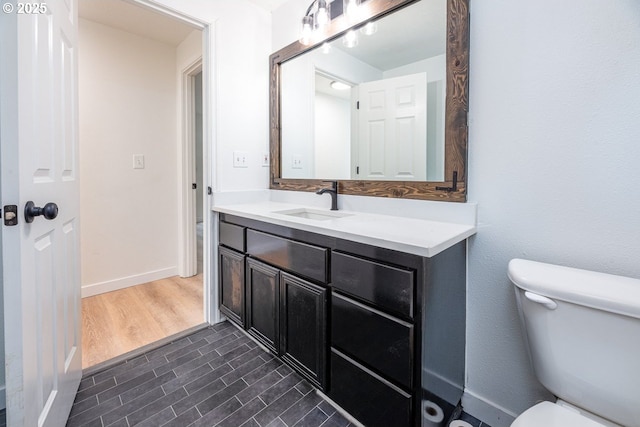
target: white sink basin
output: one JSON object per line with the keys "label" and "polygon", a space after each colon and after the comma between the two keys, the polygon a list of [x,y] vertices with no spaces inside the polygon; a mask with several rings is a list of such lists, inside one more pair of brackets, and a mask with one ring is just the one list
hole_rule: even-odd
{"label": "white sink basin", "polygon": [[294,209],[275,211],[271,213],[285,215],[293,217],[308,219],[319,221],[333,220],[345,217],[352,216],[352,214],[343,213],[335,211],[327,211],[304,208],[300,208]]}

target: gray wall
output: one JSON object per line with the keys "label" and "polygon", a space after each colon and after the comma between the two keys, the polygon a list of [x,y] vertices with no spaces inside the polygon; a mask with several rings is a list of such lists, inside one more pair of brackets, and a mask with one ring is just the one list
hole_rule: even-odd
{"label": "gray wall", "polygon": [[509,259],[519,257],[640,278],[640,3],[636,0],[533,1],[471,1],[469,201],[479,202],[479,228],[469,245],[467,347],[467,407],[477,414],[500,419],[485,419],[495,427],[508,423],[498,409],[517,414],[547,396],[532,374],[522,341],[512,286],[505,273]]}

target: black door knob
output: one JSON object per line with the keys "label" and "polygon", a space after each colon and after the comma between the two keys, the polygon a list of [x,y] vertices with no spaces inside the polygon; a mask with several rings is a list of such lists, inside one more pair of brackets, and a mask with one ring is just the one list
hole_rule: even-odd
{"label": "black door knob", "polygon": [[55,219],[58,214],[58,208],[56,204],[52,202],[48,203],[43,207],[36,207],[32,201],[29,201],[25,206],[24,214],[26,223],[30,223],[33,222],[35,216],[44,216],[45,219],[50,220]]}

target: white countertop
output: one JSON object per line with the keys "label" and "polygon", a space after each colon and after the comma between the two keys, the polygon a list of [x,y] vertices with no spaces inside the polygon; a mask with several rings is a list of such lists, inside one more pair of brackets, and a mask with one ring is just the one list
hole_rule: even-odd
{"label": "white countertop", "polygon": [[[294,204],[264,201],[264,202],[213,206],[214,211],[238,216],[357,242],[427,257],[431,257],[474,234],[476,230],[476,226],[444,222],[341,210],[333,212],[347,216],[326,220],[305,219],[275,212],[282,211],[297,210],[303,208],[318,212],[325,210]],[[332,211],[325,211],[329,216]]]}

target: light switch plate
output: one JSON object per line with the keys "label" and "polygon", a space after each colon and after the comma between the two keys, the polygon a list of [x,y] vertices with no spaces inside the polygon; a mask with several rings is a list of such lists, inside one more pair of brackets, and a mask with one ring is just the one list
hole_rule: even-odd
{"label": "light switch plate", "polygon": [[144,169],[145,166],[144,155],[140,154],[134,154],[133,157],[133,168],[136,169]]}
{"label": "light switch plate", "polygon": [[269,153],[267,152],[263,152],[261,159],[262,161],[262,167],[269,167]]}
{"label": "light switch plate", "polygon": [[243,151],[234,151],[233,154],[233,167],[236,168],[247,168],[248,166],[248,153]]}

